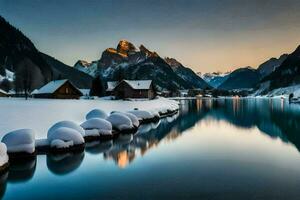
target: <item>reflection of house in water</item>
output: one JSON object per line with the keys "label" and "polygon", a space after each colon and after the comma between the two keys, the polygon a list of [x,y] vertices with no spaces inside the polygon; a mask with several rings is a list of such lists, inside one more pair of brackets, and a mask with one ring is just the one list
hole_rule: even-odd
{"label": "reflection of house in water", "polygon": [[[186,113],[167,118],[162,119],[159,124],[144,124],[139,128],[138,133],[134,136],[132,140],[127,141],[121,140],[122,141],[117,141],[111,149],[104,153],[104,158],[114,160],[117,165],[122,168],[126,167],[129,164],[138,156],[144,156],[149,150],[158,146],[161,141],[169,141],[177,139],[186,130],[192,127],[201,119],[205,116],[205,112],[195,112],[191,111],[191,112]],[[195,101],[191,104],[191,102],[184,106],[195,106]]]}

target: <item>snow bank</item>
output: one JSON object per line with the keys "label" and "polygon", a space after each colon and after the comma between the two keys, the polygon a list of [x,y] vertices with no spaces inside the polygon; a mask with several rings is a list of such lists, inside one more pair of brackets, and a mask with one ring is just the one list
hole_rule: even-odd
{"label": "snow bank", "polygon": [[58,129],[64,127],[76,130],[77,131],[83,136],[85,135],[85,133],[82,127],[73,122],[69,121],[60,121],[62,122],[58,122],[51,127],[48,131],[47,137],[49,138],[50,135]]}
{"label": "snow bank", "polygon": [[97,118],[106,119],[108,117],[107,113],[102,110],[98,109],[94,109],[90,111],[86,116],[86,120],[92,119],[93,118]]}
{"label": "snow bank", "polygon": [[6,163],[7,165],[9,158],[8,160],[7,148],[5,144],[1,142],[0,145],[0,167],[3,167]]}
{"label": "snow bank", "polygon": [[52,134],[48,134],[48,138],[47,138],[49,142],[51,147],[63,148],[70,147],[74,145],[80,145],[84,143],[84,140],[82,134],[78,131],[74,129],[66,127],[60,127],[50,133]]}
{"label": "snow bank", "polygon": [[130,101],[116,100],[106,100],[102,99],[90,100],[72,100],[50,99],[30,99],[26,101],[22,98],[0,98],[0,111],[6,114],[0,115],[0,131],[1,129],[0,137],[2,138],[4,134],[13,130],[28,127],[34,129],[36,132],[36,138],[40,139],[43,138],[47,138],[47,129],[57,122],[65,120],[72,121],[77,124],[81,124],[86,115],[87,112],[96,108],[101,108],[104,112],[108,114],[112,111],[126,112],[130,110],[134,110],[136,108],[140,110],[144,110],[149,112],[156,111],[156,112],[160,111],[163,106],[172,108],[174,104],[177,108],[178,106],[176,101],[164,98],[159,98],[151,100],[134,100]]}
{"label": "snow bank", "polygon": [[112,113],[107,119],[112,125],[112,127],[120,131],[133,129],[134,127],[130,118],[125,115],[121,113]]}
{"label": "snow bank", "polygon": [[21,129],[19,130],[13,131],[8,133],[2,138],[2,142],[7,146],[7,152],[10,153],[20,153],[18,152],[28,153],[30,154],[35,152],[35,132],[31,129]]}
{"label": "snow bank", "polygon": [[112,124],[108,121],[104,119],[96,118],[91,118],[80,125],[85,131],[85,135],[87,136],[91,136],[108,135],[112,135]]}

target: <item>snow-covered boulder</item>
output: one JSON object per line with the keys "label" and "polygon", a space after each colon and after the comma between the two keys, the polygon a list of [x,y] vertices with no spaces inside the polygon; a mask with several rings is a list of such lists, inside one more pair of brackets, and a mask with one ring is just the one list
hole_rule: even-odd
{"label": "snow-covered boulder", "polygon": [[135,127],[139,127],[139,123],[140,124],[138,117],[133,114],[128,112],[121,112],[115,111],[111,113],[120,113],[126,115],[129,119],[130,117],[130,119],[132,123]]}
{"label": "snow-covered boulder", "polygon": [[93,109],[95,110],[91,110],[86,116],[86,120],[88,120],[94,118],[106,119],[108,117],[107,113],[99,109]]}
{"label": "snow-covered boulder", "polygon": [[96,118],[91,118],[80,125],[85,131],[85,136],[95,136],[108,135],[112,135],[112,124],[108,121],[104,119]]}
{"label": "snow-covered boulder", "polygon": [[59,149],[63,149],[70,148],[74,146],[79,146],[84,144],[84,139],[81,133],[78,131],[74,129],[66,127],[60,127],[51,132],[51,134],[48,134],[48,139],[51,148]]}
{"label": "snow-covered boulder", "polygon": [[128,111],[128,113],[134,114],[138,119],[138,120],[142,122],[147,121],[157,121],[159,119],[159,115],[157,115],[157,113],[154,114],[148,111],[142,110],[131,110],[133,111]]}
{"label": "snow-covered boulder", "polygon": [[1,142],[0,145],[0,171],[5,170],[7,168],[8,162],[9,158],[8,160],[7,148],[5,144]]}
{"label": "snow-covered boulder", "polygon": [[118,113],[113,113],[106,119],[113,125],[111,126],[119,131],[124,131],[131,130],[135,128],[130,118],[125,115],[126,114]]}
{"label": "snow-covered boulder", "polygon": [[71,121],[61,121],[57,123],[52,126],[48,131],[47,137],[48,137],[59,128],[63,128],[62,127],[73,129],[77,131],[83,136],[85,135],[85,132],[82,127]]}
{"label": "snow-covered boulder", "polygon": [[21,129],[19,130],[13,131],[8,133],[2,138],[2,142],[6,144],[8,154],[22,153],[29,154],[34,154],[35,150],[35,132],[31,129]]}

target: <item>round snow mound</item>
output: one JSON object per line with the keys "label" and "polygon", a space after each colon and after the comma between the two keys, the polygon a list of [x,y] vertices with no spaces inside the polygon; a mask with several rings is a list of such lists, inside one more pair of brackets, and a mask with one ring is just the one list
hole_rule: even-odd
{"label": "round snow mound", "polygon": [[147,111],[143,110],[131,110],[133,111],[128,111],[128,113],[130,113],[136,116],[138,119],[139,120],[151,119],[155,117],[153,114]]}
{"label": "round snow mound", "polygon": [[51,147],[64,148],[69,147],[75,145],[79,145],[84,143],[84,140],[82,134],[74,129],[66,127],[61,127],[59,128],[58,128],[49,135],[48,134],[48,138],[47,138],[51,146]]}
{"label": "round snow mound", "polygon": [[66,128],[74,129],[75,130],[81,134],[83,137],[85,134],[85,133],[82,127],[71,121],[63,121],[59,122],[53,125],[48,131],[47,137],[49,138],[49,136],[59,128],[65,127]]}
{"label": "round snow mound", "polygon": [[111,113],[120,113],[126,115],[129,119],[130,117],[130,119],[132,123],[135,127],[139,127],[140,123],[139,124],[139,120],[134,114],[127,112],[123,112],[125,113],[116,111]]}
{"label": "round snow mound", "polygon": [[113,128],[115,128],[120,131],[127,130],[135,128],[134,127],[132,123],[131,119],[122,113],[112,113],[107,119],[112,125]]}
{"label": "round snow mound", "polygon": [[4,143],[0,142],[0,167],[1,167],[8,163],[9,157],[8,159],[7,149],[6,145]]}
{"label": "round snow mound", "polygon": [[112,133],[112,124],[108,121],[104,119],[97,118],[93,118],[86,121],[80,125],[82,128],[86,130],[86,136],[87,134],[88,136],[87,132],[91,131],[92,130],[96,129],[98,133],[98,135],[100,134],[107,135],[111,135]]}
{"label": "round snow mound", "polygon": [[107,113],[99,109],[93,109],[95,110],[91,110],[86,116],[86,120],[88,120],[94,118],[106,119],[108,117]]}
{"label": "round snow mound", "polygon": [[35,152],[35,132],[31,129],[19,129],[21,130],[16,130],[8,133],[2,138],[2,142],[6,144],[8,154],[9,153],[16,153],[21,152],[28,153],[30,154]]}

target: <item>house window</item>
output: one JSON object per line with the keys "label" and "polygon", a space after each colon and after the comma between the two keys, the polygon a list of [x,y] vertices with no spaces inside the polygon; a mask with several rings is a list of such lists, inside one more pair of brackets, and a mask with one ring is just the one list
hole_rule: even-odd
{"label": "house window", "polygon": [[67,87],[65,91],[66,93],[67,95],[69,93],[69,89]]}

